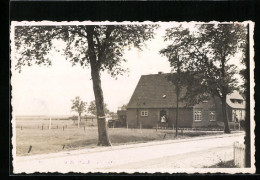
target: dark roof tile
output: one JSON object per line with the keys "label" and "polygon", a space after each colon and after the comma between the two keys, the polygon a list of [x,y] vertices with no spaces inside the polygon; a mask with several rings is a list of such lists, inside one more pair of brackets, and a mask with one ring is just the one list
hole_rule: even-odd
{"label": "dark roof tile", "polygon": [[[176,101],[175,86],[169,81],[168,81],[167,77],[169,73],[165,74],[158,74],[146,75],[142,75],[132,96],[128,105],[127,108],[138,108],[136,107],[143,108],[171,108],[176,107]],[[180,99],[185,93],[187,88],[183,88],[180,93]],[[184,102],[180,102],[179,105],[181,107],[185,106],[187,104]],[[166,95],[166,98],[163,98],[163,95]]]}

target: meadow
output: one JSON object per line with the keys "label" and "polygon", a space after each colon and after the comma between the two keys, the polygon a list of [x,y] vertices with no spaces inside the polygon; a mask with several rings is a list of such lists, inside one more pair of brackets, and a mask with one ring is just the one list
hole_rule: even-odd
{"label": "meadow", "polygon": [[[91,119],[86,120],[82,120],[80,124],[80,128],[77,128],[77,122],[70,119],[53,119],[51,122],[51,128],[49,129],[50,122],[47,117],[42,119],[22,119],[16,120],[16,152],[17,156],[20,156],[36,154],[43,154],[63,151],[68,150],[88,148],[92,148],[97,147],[98,136],[97,131],[97,124],[95,118],[92,123]],[[177,139],[190,138],[198,136],[204,136],[222,134],[224,133],[221,131],[194,131],[190,130],[178,131],[180,132],[178,137],[175,137],[175,130],[169,129],[168,130],[162,129],[154,130],[156,129],[137,129],[115,128],[108,128],[109,137],[113,146],[125,144],[129,144],[146,142],[153,141],[160,141],[172,139]]]}

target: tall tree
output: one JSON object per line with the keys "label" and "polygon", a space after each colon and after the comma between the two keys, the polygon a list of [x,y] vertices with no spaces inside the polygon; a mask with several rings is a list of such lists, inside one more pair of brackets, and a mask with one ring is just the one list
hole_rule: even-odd
{"label": "tall tree", "polygon": [[237,81],[234,75],[237,74],[237,66],[230,63],[231,59],[238,53],[240,49],[240,45],[243,40],[240,35],[241,28],[234,24],[205,24],[199,26],[200,34],[199,38],[202,39],[197,41],[200,47],[196,46],[196,50],[198,57],[199,61],[203,64],[204,69],[202,72],[204,71],[203,75],[206,83],[210,89],[210,92],[214,95],[218,96],[221,100],[222,104],[222,108],[223,120],[225,126],[224,131],[226,133],[230,133],[230,130],[228,122],[227,111],[226,105],[227,95],[231,93],[235,90],[237,90]]}
{"label": "tall tree", "polygon": [[243,39],[241,39],[239,27],[233,24],[204,24],[202,25],[198,25],[199,33],[198,37],[193,41],[194,48],[193,52],[200,66],[196,67],[200,72],[200,78],[203,79],[209,91],[213,96],[218,96],[221,100],[222,107],[223,121],[225,126],[224,131],[226,133],[230,133],[230,131],[227,114],[226,109],[227,111],[226,105],[227,95],[231,93],[235,90],[237,90],[237,80],[234,75],[237,74],[237,66],[230,62],[233,57],[239,52],[240,44]]}
{"label": "tall tree", "polygon": [[20,54],[20,57],[15,68],[21,70],[22,66],[26,65],[31,66],[32,64],[45,65],[51,65],[51,61],[48,57],[48,52],[53,48],[53,39],[62,39],[66,44],[66,48],[63,50],[68,60],[72,62],[72,65],[79,64],[83,67],[90,66],[96,105],[97,109],[98,137],[98,145],[109,146],[111,145],[108,135],[104,109],[104,100],[100,77],[102,71],[106,71],[114,77],[119,74],[123,74],[124,70],[121,66],[121,62],[125,61],[122,57],[125,49],[132,47],[143,48],[144,42],[154,37],[154,30],[158,25],[147,25],[149,24],[137,25],[131,24],[129,25],[86,25],[46,26],[15,26],[15,38],[16,52]]}
{"label": "tall tree", "polygon": [[[216,96],[220,98],[222,103],[222,118],[225,126],[224,131],[226,133],[230,133],[226,110],[226,101],[227,95],[237,89],[237,81],[234,76],[237,72],[236,66],[229,61],[239,52],[243,39],[241,35],[241,26],[237,26],[233,24],[198,24],[189,33],[190,35],[182,41],[186,42],[186,47],[181,50],[185,52],[186,59],[189,59],[188,68],[194,78],[186,78],[189,81],[186,94],[190,101],[194,101],[195,96],[198,101],[194,102],[198,102],[210,94],[212,97]],[[177,28],[172,28],[170,34],[180,34],[184,33],[183,29]],[[175,67],[179,67],[176,64]]]}
{"label": "tall tree", "polygon": [[71,110],[77,112],[78,114],[78,129],[79,127],[79,123],[81,122],[81,118],[82,112],[83,114],[86,110],[86,108],[87,102],[82,101],[78,95],[77,97],[75,97],[72,101],[72,105]]}
{"label": "tall tree", "polygon": [[167,57],[170,64],[172,68],[173,74],[168,75],[168,80],[172,82],[173,83],[175,87],[176,99],[176,120],[175,124],[176,128],[176,136],[178,136],[178,126],[179,112],[179,108],[180,92],[185,85],[186,79],[186,73],[188,69],[189,58],[189,55],[186,50],[190,38],[190,34],[189,30],[184,28],[180,25],[179,27],[167,29],[166,31],[166,35],[164,37],[164,41],[166,41],[170,43],[168,46],[160,51],[160,54]]}

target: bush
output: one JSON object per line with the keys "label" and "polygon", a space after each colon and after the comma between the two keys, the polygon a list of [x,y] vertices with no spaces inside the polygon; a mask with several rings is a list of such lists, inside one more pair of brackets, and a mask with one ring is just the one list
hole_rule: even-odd
{"label": "bush", "polygon": [[234,161],[234,160],[227,161],[223,161],[221,160],[220,162],[212,166],[208,167],[209,168],[237,168],[237,166],[235,166]]}

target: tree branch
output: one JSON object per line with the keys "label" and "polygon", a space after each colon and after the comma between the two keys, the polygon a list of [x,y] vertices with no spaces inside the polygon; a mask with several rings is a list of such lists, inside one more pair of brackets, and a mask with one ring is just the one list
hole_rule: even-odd
{"label": "tree branch", "polygon": [[[69,32],[78,34],[79,35],[83,37],[87,38],[87,35],[85,35],[81,32],[76,30],[68,29]],[[63,30],[63,28],[61,27],[56,27],[58,31],[59,30]]]}
{"label": "tree branch", "polygon": [[115,28],[115,26],[113,25],[108,25],[105,33],[106,36],[103,42],[103,43],[102,45],[99,41],[98,43],[100,44],[100,49],[97,63],[100,67],[101,66],[102,60],[102,56],[104,52],[106,47],[107,41]]}

